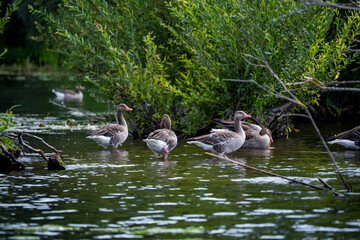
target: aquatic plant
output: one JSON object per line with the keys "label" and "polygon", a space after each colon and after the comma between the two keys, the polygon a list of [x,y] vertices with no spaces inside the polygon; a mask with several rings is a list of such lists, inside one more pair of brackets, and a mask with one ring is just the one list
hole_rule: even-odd
{"label": "aquatic plant", "polygon": [[[21,106],[19,105],[15,105],[11,107],[8,110],[3,113],[0,113],[0,132],[1,132],[15,126],[16,123],[14,122],[13,117],[14,115],[12,110],[15,108]],[[12,148],[16,148],[16,145],[15,145],[13,140],[9,138],[4,137],[0,137],[0,143],[4,144],[4,145],[7,149]],[[0,150],[1,152],[1,148]]]}

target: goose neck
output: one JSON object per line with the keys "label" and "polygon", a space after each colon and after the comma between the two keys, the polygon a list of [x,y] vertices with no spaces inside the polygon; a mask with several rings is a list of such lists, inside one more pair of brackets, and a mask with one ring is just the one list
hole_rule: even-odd
{"label": "goose neck", "polygon": [[116,119],[118,124],[124,126],[128,127],[127,126],[127,124],[124,118],[123,113],[122,111],[117,111]]}

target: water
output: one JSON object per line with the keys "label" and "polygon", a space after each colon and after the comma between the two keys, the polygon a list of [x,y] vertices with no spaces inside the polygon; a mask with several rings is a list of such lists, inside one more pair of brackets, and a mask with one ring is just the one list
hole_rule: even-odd
{"label": "water", "polygon": [[[345,179],[352,183],[354,193],[347,193],[315,134],[309,125],[298,126],[301,132],[291,135],[290,140],[276,140],[271,150],[244,150],[228,155],[232,159],[261,169],[295,178],[320,186],[318,175],[345,196],[336,197],[330,192],[324,192],[252,171],[231,163],[206,155],[203,150],[181,140],[178,146],[170,153],[168,162],[157,160],[142,140],[127,140],[119,150],[104,150],[85,137],[88,130],[96,127],[85,118],[47,102],[52,97],[51,88],[61,86],[61,82],[32,79],[0,80],[0,99],[2,111],[14,104],[20,104],[24,106],[15,111],[19,127],[30,130],[64,152],[63,157],[67,171],[47,171],[45,161],[33,154],[27,154],[19,159],[28,166],[25,171],[0,174],[0,239],[124,239],[128,238],[173,239],[232,239],[236,238],[257,239],[358,239],[360,228],[360,160],[360,151],[353,151],[331,146]],[[79,107],[89,110],[106,112],[107,108],[104,103],[97,103],[85,93],[84,102]],[[332,135],[335,129],[342,131],[348,129],[350,125],[330,124],[320,126],[324,135]],[[41,122],[47,127],[38,127]],[[67,119],[71,119],[69,127]]]}

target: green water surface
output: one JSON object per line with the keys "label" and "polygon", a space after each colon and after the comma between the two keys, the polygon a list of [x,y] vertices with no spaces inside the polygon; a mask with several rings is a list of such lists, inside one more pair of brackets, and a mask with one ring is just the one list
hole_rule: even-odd
{"label": "green water surface", "polygon": [[[26,154],[19,159],[28,166],[25,171],[0,174],[0,239],[125,239],[129,238],[170,239],[360,239],[360,151],[347,150],[341,147],[330,146],[345,178],[353,185],[354,193],[347,193],[324,149],[310,125],[297,126],[301,131],[291,135],[289,140],[276,140],[269,150],[242,150],[228,155],[232,159],[268,171],[295,178],[321,187],[318,175],[344,196],[336,196],[330,192],[319,191],[302,185],[292,184],[285,180],[245,169],[240,166],[206,155],[203,150],[195,146],[186,144],[186,140],[181,139],[177,147],[170,153],[168,162],[157,160],[141,139],[137,140],[128,139],[118,150],[104,150],[94,142],[86,137],[86,132],[98,127],[82,115],[56,106],[47,101],[55,96],[50,92],[52,88],[62,86],[63,82],[26,78],[0,77],[0,106],[2,111],[15,104],[22,104],[15,112],[18,127],[38,135],[57,148],[63,150],[63,159],[67,169],[63,171],[47,171],[45,161],[35,154]],[[107,105],[94,100],[85,92],[84,103],[70,103],[74,106],[96,112],[107,112]],[[328,136],[350,128],[357,124],[320,124],[322,133]]]}

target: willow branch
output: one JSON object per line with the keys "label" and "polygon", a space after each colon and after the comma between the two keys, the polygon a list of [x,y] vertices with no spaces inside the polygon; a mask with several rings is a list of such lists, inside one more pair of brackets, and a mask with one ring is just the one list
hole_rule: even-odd
{"label": "willow branch", "polygon": [[[248,169],[263,173],[268,175],[277,177],[288,180],[288,181],[298,183],[306,186],[311,187],[318,190],[322,190],[324,191],[328,190],[328,189],[316,186],[302,181],[277,174],[273,173],[263,170],[257,168],[241,163],[234,160],[217,155],[210,153],[206,152],[208,155],[222,159],[236,164]],[[340,193],[336,192],[333,193],[337,196],[341,195]]]}

